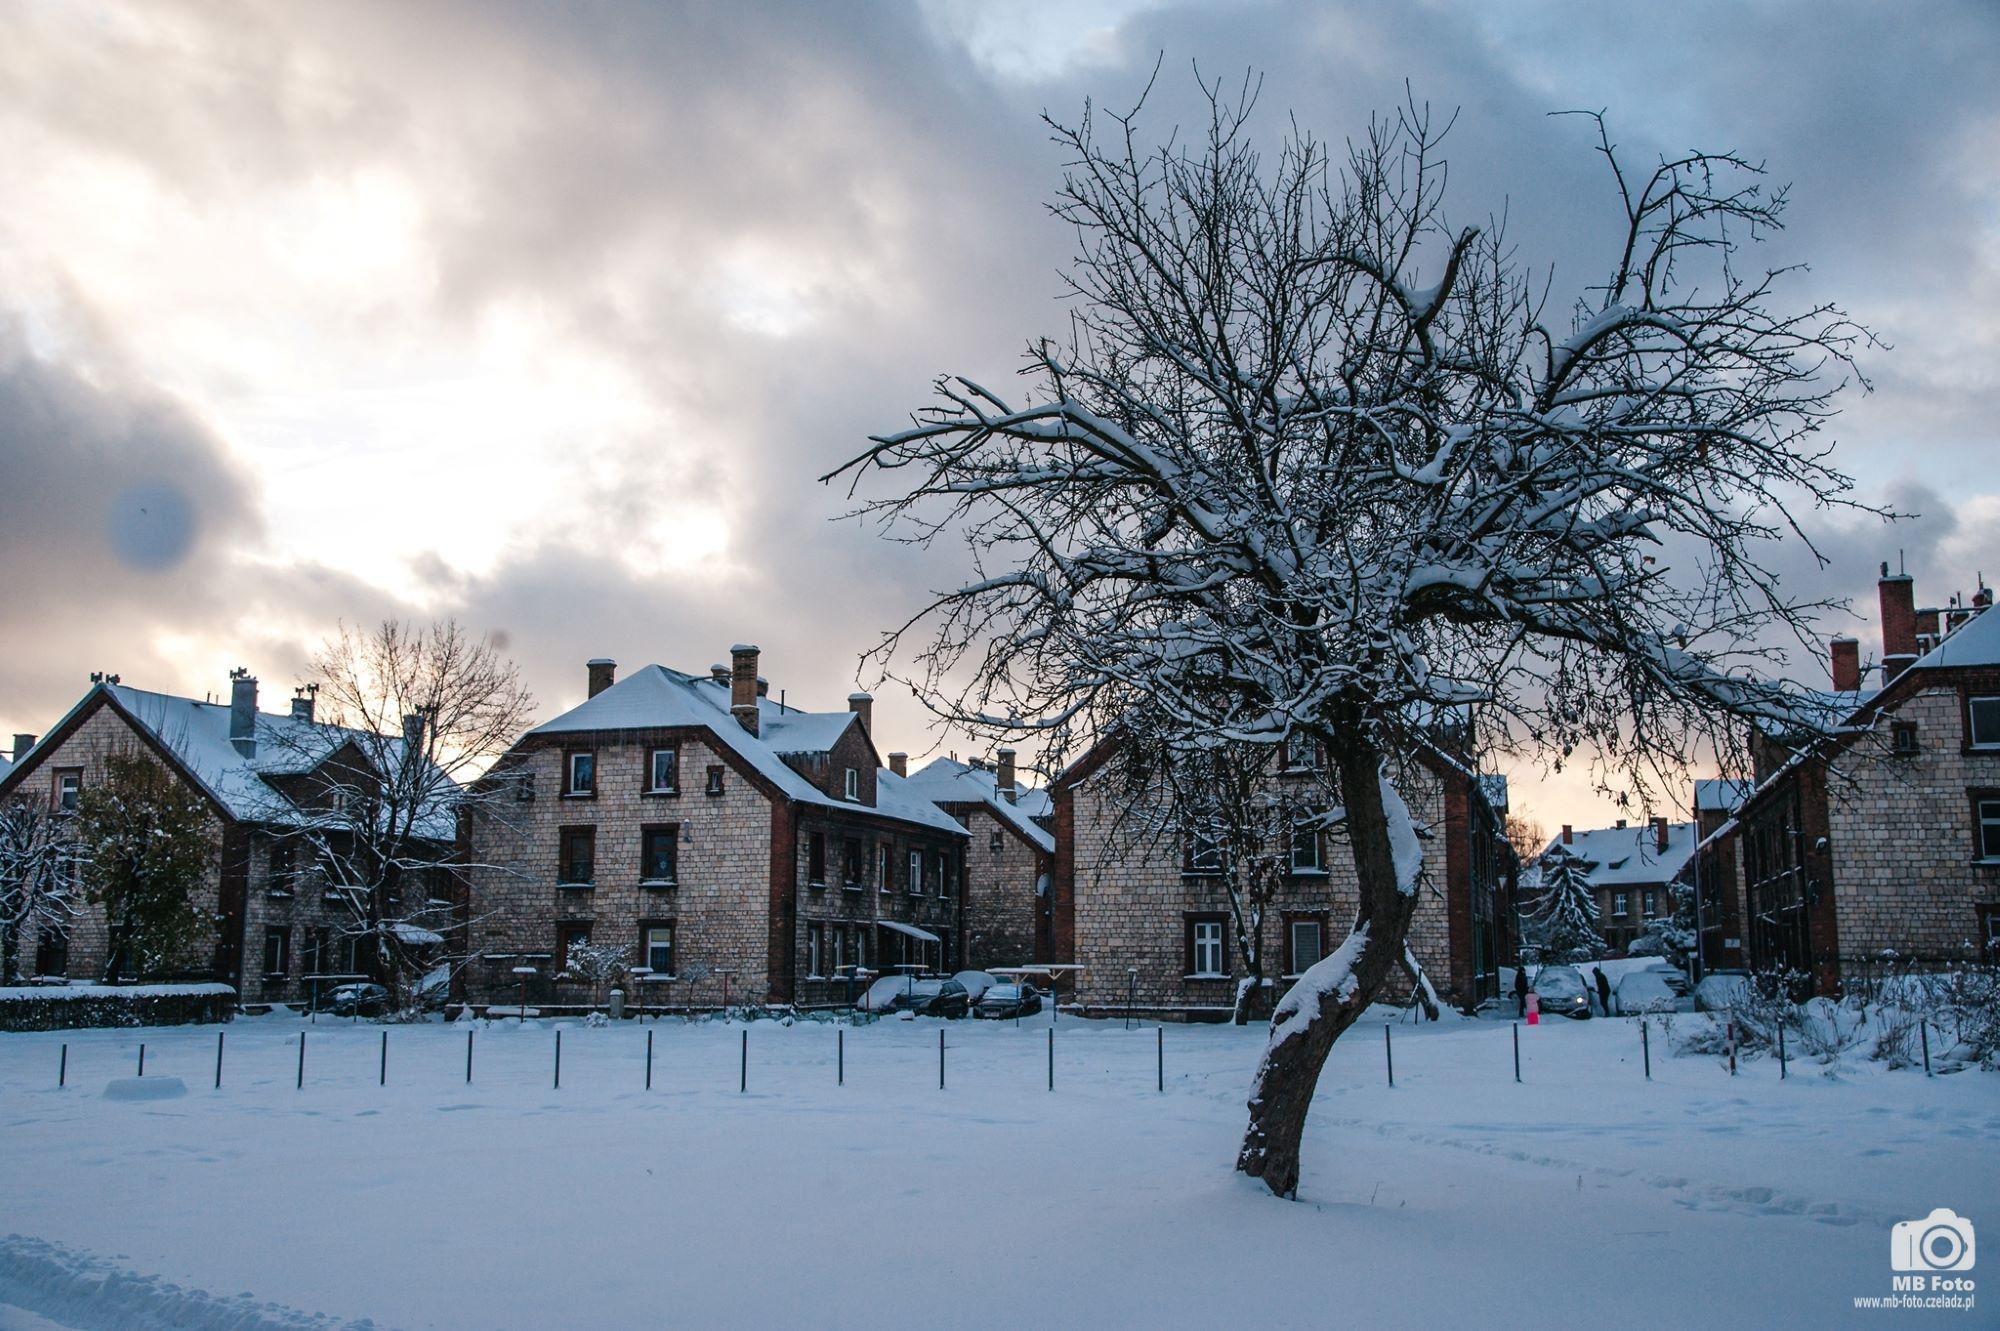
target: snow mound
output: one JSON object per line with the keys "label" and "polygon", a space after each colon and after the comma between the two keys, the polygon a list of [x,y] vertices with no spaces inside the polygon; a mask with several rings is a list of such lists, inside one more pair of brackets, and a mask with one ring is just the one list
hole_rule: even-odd
{"label": "snow mound", "polygon": [[308,1314],[243,1295],[223,1297],[173,1284],[158,1277],[124,1271],[100,1259],[42,1240],[11,1234],[0,1238],[0,1301],[59,1323],[80,1327],[117,1327],[125,1331],[365,1331],[378,1325],[370,1321],[342,1323],[321,1315]]}
{"label": "snow mound", "polygon": [[103,1098],[110,1100],[135,1101],[149,1101],[181,1098],[187,1095],[187,1087],[181,1078],[169,1076],[156,1076],[151,1078],[133,1077],[112,1079],[103,1091]]}

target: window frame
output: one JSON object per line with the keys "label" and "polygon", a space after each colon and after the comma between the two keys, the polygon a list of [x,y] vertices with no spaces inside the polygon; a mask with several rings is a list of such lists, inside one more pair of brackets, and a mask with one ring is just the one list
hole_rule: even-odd
{"label": "window frame", "polygon": [[805,978],[809,980],[823,980],[825,976],[820,968],[824,958],[825,935],[826,929],[822,921],[808,921],[806,927],[805,949],[807,966]]}
{"label": "window frame", "polygon": [[589,944],[593,933],[594,923],[588,920],[563,920],[556,923],[556,944],[552,960],[551,977],[564,977],[568,970],[568,949],[575,943]]}
{"label": "window frame", "polygon": [[1301,864],[1299,854],[1301,847],[1301,823],[1315,823],[1320,815],[1310,814],[1293,820],[1289,834],[1289,872],[1294,875],[1319,876],[1327,872],[1324,853],[1323,835],[1324,829],[1314,826],[1305,831],[1304,846],[1310,850],[1310,863]]}
{"label": "window frame", "polygon": [[[2000,733],[1986,740],[1979,739],[1976,732],[1976,720],[1980,704],[1992,704],[1996,709],[2000,709],[2000,693],[1975,693],[1969,688],[1961,691],[1961,701],[1964,743],[1963,750],[1968,753],[2000,750]],[[1995,723],[2000,726],[2000,716],[1995,716]]]}
{"label": "window frame", "polygon": [[951,899],[956,876],[952,873],[952,852],[948,849],[941,849],[936,854],[936,864],[938,884],[938,894],[941,899]]}
{"label": "window frame", "polygon": [[[595,824],[571,824],[558,827],[558,846],[557,887],[578,890],[595,887],[595,845],[597,828]],[[572,838],[580,836],[587,840],[589,860],[587,877],[575,877],[576,864],[572,851]]]}
{"label": "window frame", "polygon": [[[650,745],[645,749],[643,794],[655,798],[677,797],[680,792],[680,746],[676,744]],[[670,765],[671,782],[665,785],[659,784],[659,758],[666,756]]]}
{"label": "window frame", "polygon": [[[1226,873],[1227,863],[1221,839],[1212,832],[1191,831],[1183,838],[1183,877],[1221,877]],[[1204,861],[1213,860],[1212,867]]]}
{"label": "window frame", "polygon": [[844,798],[851,802],[860,802],[860,776],[859,769],[852,767],[846,767],[844,771],[843,792]]}
{"label": "window frame", "polygon": [[1314,964],[1326,957],[1327,913],[1322,911],[1308,912],[1288,912],[1283,916],[1285,955],[1285,978],[1301,976],[1308,967],[1299,966],[1295,930],[1302,925],[1309,925],[1317,931],[1317,954]]}
{"label": "window frame", "polygon": [[704,794],[709,797],[717,797],[725,794],[724,773],[726,767],[722,764],[711,764],[706,766]]}
{"label": "window frame", "polygon": [[[1186,978],[1190,980],[1212,980],[1228,978],[1229,970],[1227,914],[1212,912],[1191,912],[1184,916]],[[1200,967],[1201,953],[1206,945],[1202,933],[1210,928],[1214,930],[1214,947],[1218,969],[1205,971]]]}
{"label": "window frame", "polygon": [[[680,823],[645,823],[640,828],[639,885],[643,888],[669,888],[678,886],[678,848],[680,833]],[[652,855],[653,844],[656,838],[664,838],[667,846],[668,873],[663,877],[653,872]]]}
{"label": "window frame", "polygon": [[[679,957],[678,946],[677,920],[672,918],[659,919],[643,919],[638,922],[639,942],[639,953],[645,960],[644,964],[652,968],[652,977],[670,980],[678,978],[677,970]],[[654,963],[654,941],[652,935],[658,931],[665,931],[669,967],[663,971]]]}
{"label": "window frame", "polygon": [[[2000,865],[2000,788],[1972,787],[1967,791],[1971,822],[1973,858],[1975,863]],[[1986,834],[1989,827],[1994,830],[1994,840],[1990,844]],[[1982,806],[1992,806],[1992,815],[1988,817]]]}
{"label": "window frame", "polygon": [[823,890],[826,886],[826,837],[823,830],[811,830],[807,836],[807,857],[806,874],[808,887]]}
{"label": "window frame", "polygon": [[1920,751],[1920,744],[1918,724],[1915,720],[1892,719],[1890,753],[1896,757],[1909,757],[1917,755]]}
{"label": "window frame", "polygon": [[924,856],[922,850],[913,848],[908,852],[907,863],[908,877],[905,888],[907,895],[916,896],[922,894]]}
{"label": "window frame", "polygon": [[[266,925],[265,930],[265,943],[262,975],[266,979],[288,979],[291,973],[291,925]],[[278,964],[274,969],[272,964],[274,945]]]}
{"label": "window frame", "polygon": [[279,899],[290,898],[295,895],[300,876],[296,861],[296,846],[290,840],[277,839],[270,844],[266,857],[266,897]]}
{"label": "window frame", "polygon": [[1613,888],[1611,892],[1611,909],[1608,913],[1612,916],[1618,918],[1624,918],[1628,916],[1630,903],[1630,892],[1626,889],[1619,889]]}
{"label": "window frame", "polygon": [[1641,918],[1648,920],[1659,918],[1659,901],[1658,897],[1659,889],[1655,888],[1642,888],[1640,893],[1641,901]]}
{"label": "window frame", "polygon": [[844,837],[842,841],[842,890],[858,892],[862,890],[867,870],[867,860],[863,841],[857,837]]}
{"label": "window frame", "polygon": [[[65,814],[74,813],[78,810],[83,786],[84,767],[79,766],[66,766],[53,769],[51,789],[51,807],[55,812]],[[73,782],[73,787],[65,794],[65,784]]]}
{"label": "window frame", "polygon": [[[596,769],[596,753],[594,747],[578,747],[564,749],[562,797],[566,799],[595,799],[597,794]],[[579,785],[577,779],[579,759],[588,764],[588,778],[585,784]]]}

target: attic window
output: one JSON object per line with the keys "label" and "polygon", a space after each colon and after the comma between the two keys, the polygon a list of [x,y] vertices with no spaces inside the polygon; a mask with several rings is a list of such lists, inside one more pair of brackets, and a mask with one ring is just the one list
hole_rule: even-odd
{"label": "attic window", "polygon": [[1969,745],[1975,748],[2000,748],[2000,697],[1973,697],[1968,699],[1967,709]]}
{"label": "attic window", "polygon": [[1894,721],[1891,727],[1892,753],[1897,756],[1913,756],[1919,752],[1918,735],[1918,727],[1916,721]]}
{"label": "attic window", "polygon": [[845,769],[844,776],[844,797],[850,801],[858,801],[860,797],[859,784],[859,773],[857,769],[850,767]]}
{"label": "attic window", "polygon": [[724,767],[720,765],[711,765],[706,768],[706,781],[705,794],[712,796],[717,796],[724,793]]}
{"label": "attic window", "polygon": [[1613,870],[1618,870],[1623,868],[1629,861],[1630,856],[1611,861],[1608,867]]}

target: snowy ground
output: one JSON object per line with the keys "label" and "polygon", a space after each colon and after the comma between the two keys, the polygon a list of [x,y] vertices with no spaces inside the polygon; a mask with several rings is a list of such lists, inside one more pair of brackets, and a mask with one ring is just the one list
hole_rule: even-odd
{"label": "snowy ground", "polygon": [[[938,1023],[889,1021],[846,1031],[846,1086],[835,1086],[835,1027],[751,1025],[748,1093],[738,1093],[741,1025],[656,1025],[653,1090],[642,1089],[645,1028],[562,1025],[562,1088],[552,1088],[554,1025],[499,1022],[477,1028],[473,1085],[464,1083],[464,1027],[392,1028],[386,1089],[378,1084],[380,1027],[327,1021],[308,1029],[305,1089],[295,1089],[299,1019],[249,1018],[228,1027],[223,1089],[213,1090],[214,1028],[0,1035],[0,1331],[70,1327],[433,1327],[554,1328],[587,1325],[1039,1326],[1423,1325],[1885,1325],[1915,1313],[1855,1310],[1853,1299],[1890,1293],[1889,1226],[1946,1205],[1980,1223],[2000,1215],[2000,1076],[1971,1072],[1931,1080],[1852,1059],[1834,1079],[1798,1063],[1788,1082],[1762,1061],[1733,1078],[1713,1059],[1671,1059],[1656,1041],[1651,1083],[1642,1078],[1637,1023],[1603,1019],[1522,1030],[1524,1082],[1516,1085],[1505,1021],[1395,1027],[1395,1088],[1386,1087],[1380,1028],[1358,1028],[1338,1045],[1313,1114],[1300,1202],[1279,1202],[1230,1170],[1258,1033],[1222,1027],[1167,1028],[1165,1094],[1155,1090],[1155,1030],[1064,1019],[1056,1033],[1056,1091],[1046,1091],[1047,1016],[1028,1024],[950,1023],[946,1091],[937,1089]],[[182,1077],[184,1098],[108,1099],[107,1084],[132,1073],[142,1038],[148,1078]],[[1928,1324],[1993,1325],[1983,1309],[1930,1315]],[[67,1039],[69,1087],[55,1088],[59,1045]]]}

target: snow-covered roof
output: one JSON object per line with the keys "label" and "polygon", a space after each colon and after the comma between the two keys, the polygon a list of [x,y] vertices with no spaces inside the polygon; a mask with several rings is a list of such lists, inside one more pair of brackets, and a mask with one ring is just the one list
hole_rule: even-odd
{"label": "snow-covered roof", "polygon": [[1982,610],[1968,622],[1946,636],[1929,652],[1918,659],[1910,670],[1955,668],[2000,665],[2000,617]]}
{"label": "snow-covered roof", "polygon": [[[245,757],[229,739],[231,706],[106,682],[94,686],[50,733],[61,730],[101,692],[126,719],[178,758],[199,785],[235,820],[295,826],[311,821],[264,778],[305,773],[351,739],[367,738],[369,745],[394,762],[402,744],[401,738],[373,738],[362,733],[285,714],[255,713],[253,754]],[[447,838],[453,833],[448,811],[432,834]]]}
{"label": "snow-covered roof", "polygon": [[[996,773],[991,768],[977,767],[946,757],[938,757],[907,779],[912,790],[937,803],[983,804],[1045,853],[1054,853],[1053,835],[1034,821],[1034,810],[1051,804],[1046,792],[1018,789],[1015,801],[1009,801],[999,792]],[[1039,797],[1031,802],[1029,796]]]}
{"label": "snow-covered roof", "polygon": [[12,769],[13,763],[5,756],[0,754],[0,779],[3,779]]}
{"label": "snow-covered roof", "polygon": [[[758,699],[758,735],[749,734],[730,714],[731,684],[710,674],[693,675],[654,664],[641,668],[568,711],[528,732],[530,737],[606,731],[684,727],[702,728],[794,802],[852,810],[861,806],[828,795],[783,760],[782,754],[827,753],[858,717],[852,712],[813,713],[782,705],[766,697]],[[964,828],[927,799],[909,792],[906,782],[885,769],[877,769],[875,813],[922,826],[964,834]]]}
{"label": "snow-covered roof", "polygon": [[1715,812],[1732,813],[1741,806],[1754,787],[1750,780],[1718,778],[1706,778],[1695,780],[1695,807],[1698,812]]}
{"label": "snow-covered roof", "polygon": [[1504,815],[1509,810],[1509,790],[1507,777],[1502,774],[1478,774],[1477,779],[1482,794],[1491,808],[1497,813]]}
{"label": "snow-covered roof", "polygon": [[1572,832],[1572,840],[1566,844],[1560,834],[1552,838],[1544,850],[1544,854],[1559,850],[1583,859],[1589,865],[1588,878],[1594,886],[1662,883],[1673,880],[1694,851],[1697,840],[1697,826],[1694,822],[1668,824],[1666,850],[1658,849],[1657,833],[1653,824],[1643,822],[1620,827]]}

